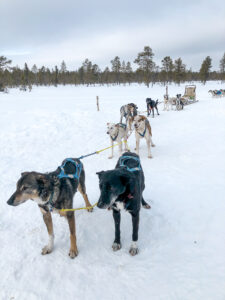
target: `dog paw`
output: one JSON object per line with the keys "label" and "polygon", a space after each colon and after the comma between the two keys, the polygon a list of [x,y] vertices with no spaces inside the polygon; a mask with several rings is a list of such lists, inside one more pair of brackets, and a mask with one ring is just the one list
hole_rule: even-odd
{"label": "dog paw", "polygon": [[112,159],[113,157],[114,156],[109,156],[108,159]]}
{"label": "dog paw", "polygon": [[53,249],[47,245],[42,249],[42,250],[41,254],[44,255],[51,253]]}
{"label": "dog paw", "polygon": [[148,158],[150,158],[150,159],[154,157],[151,155],[149,155]]}
{"label": "dog paw", "polygon": [[114,242],[112,246],[113,251],[117,251],[121,249],[121,244],[117,243]]}
{"label": "dog paw", "polygon": [[151,144],[152,147],[155,147],[155,144]]}
{"label": "dog paw", "polygon": [[68,254],[72,260],[73,259],[78,255],[78,250],[76,249],[74,250],[70,249],[69,254]]}
{"label": "dog paw", "polygon": [[138,254],[139,250],[136,244],[137,243],[133,243],[130,248],[129,253],[132,255],[130,256],[134,256]]}
{"label": "dog paw", "polygon": [[90,206],[87,207],[91,207],[86,210],[89,212],[93,212],[93,206],[92,208],[90,203]]}
{"label": "dog paw", "polygon": [[145,204],[144,206],[143,204],[143,208],[147,209],[151,209],[151,206],[149,204]]}

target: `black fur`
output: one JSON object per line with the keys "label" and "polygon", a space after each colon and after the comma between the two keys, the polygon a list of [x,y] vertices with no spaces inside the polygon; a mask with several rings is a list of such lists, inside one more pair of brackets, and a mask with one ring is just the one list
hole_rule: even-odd
{"label": "black fur", "polygon": [[[131,214],[133,227],[132,241],[136,242],[138,239],[139,211],[140,213],[141,204],[146,208],[150,208],[143,198],[142,194],[145,187],[144,174],[140,164],[141,169],[137,171],[131,172],[126,169],[126,167],[121,167],[118,160],[116,167],[112,170],[106,171],[102,171],[97,173],[99,177],[99,185],[101,194],[97,206],[100,208],[112,208],[113,212],[113,216],[115,224],[115,237],[114,244],[117,244],[116,250],[120,249],[121,245],[120,238],[120,210],[117,206],[118,203],[123,204],[124,208]],[[137,167],[137,161],[130,159],[125,161],[125,165],[131,168]],[[121,156],[127,156],[140,157],[134,153],[126,152]],[[137,253],[131,254],[133,255]]]}
{"label": "black fur", "polygon": [[148,117],[151,113],[152,110],[153,116],[154,119],[154,109],[156,109],[158,116],[159,114],[158,109],[157,104],[158,106],[158,100],[155,101],[150,98],[146,98],[147,110],[147,115]]}

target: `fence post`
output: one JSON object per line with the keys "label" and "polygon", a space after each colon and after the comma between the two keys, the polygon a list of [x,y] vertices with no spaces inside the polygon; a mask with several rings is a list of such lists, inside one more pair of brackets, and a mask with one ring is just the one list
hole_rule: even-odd
{"label": "fence post", "polygon": [[97,111],[101,110],[99,108],[99,97],[97,95],[96,97]]}

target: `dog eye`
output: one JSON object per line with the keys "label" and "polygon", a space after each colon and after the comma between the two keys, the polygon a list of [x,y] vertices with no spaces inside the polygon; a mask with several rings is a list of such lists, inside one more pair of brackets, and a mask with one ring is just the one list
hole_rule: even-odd
{"label": "dog eye", "polygon": [[28,189],[28,187],[27,186],[23,186],[22,190],[24,191]]}

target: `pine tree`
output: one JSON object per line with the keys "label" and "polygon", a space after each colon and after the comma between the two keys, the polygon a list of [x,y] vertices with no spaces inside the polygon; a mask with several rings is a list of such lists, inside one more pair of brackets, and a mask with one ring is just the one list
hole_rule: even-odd
{"label": "pine tree", "polygon": [[173,61],[170,56],[166,56],[161,62],[162,62],[162,71],[164,71],[165,75],[166,82],[172,81],[172,73],[174,68]]}
{"label": "pine tree", "polygon": [[25,86],[29,85],[29,69],[27,63],[25,63],[24,68],[24,82]]}
{"label": "pine tree", "polygon": [[153,61],[153,57],[154,55],[151,48],[149,46],[145,46],[143,52],[138,53],[138,55],[134,62],[135,63],[139,65],[138,71],[142,71],[140,72],[143,73],[143,76],[145,84],[149,87],[149,84],[151,80],[151,76],[155,66],[155,64]]}
{"label": "pine tree", "polygon": [[179,59],[175,60],[174,65],[174,79],[176,83],[180,84],[181,81],[185,81],[186,69],[185,63],[184,65],[181,58],[177,58]]}
{"label": "pine tree", "polygon": [[4,70],[3,69],[8,67],[9,63],[10,65],[12,61],[7,59],[5,56],[0,56],[0,70]]}
{"label": "pine tree", "polygon": [[112,67],[112,71],[114,74],[115,78],[115,82],[118,84],[120,84],[120,78],[121,64],[120,59],[117,55],[113,60],[111,60]]}
{"label": "pine tree", "polygon": [[64,60],[63,60],[61,64],[60,71],[61,73],[65,73],[67,70],[66,64]]}
{"label": "pine tree", "polygon": [[58,77],[59,71],[57,66],[55,66],[55,69],[54,74],[55,72],[54,76],[55,74],[54,79],[54,84],[57,88],[58,82]]}
{"label": "pine tree", "polygon": [[222,75],[222,80],[225,80],[225,52],[224,54],[220,61],[220,71]]}
{"label": "pine tree", "polygon": [[4,69],[8,68],[8,65],[11,64],[12,61],[7,59],[5,56],[0,56],[0,92],[3,91],[5,91],[5,86],[4,82],[3,78],[4,80],[3,71]]}
{"label": "pine tree", "polygon": [[131,65],[132,64],[128,61],[126,65],[126,79],[128,82],[130,84],[132,80],[132,75],[133,71]]}
{"label": "pine tree", "polygon": [[208,79],[209,79],[210,71],[210,70],[212,66],[212,59],[208,56],[207,56],[202,63],[199,73],[201,81],[205,84]]}

